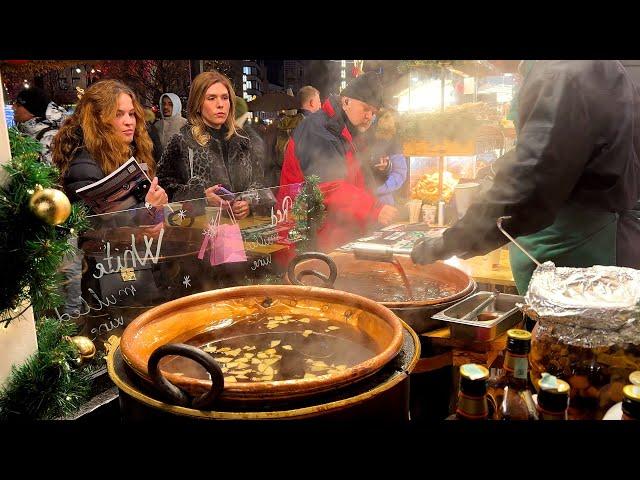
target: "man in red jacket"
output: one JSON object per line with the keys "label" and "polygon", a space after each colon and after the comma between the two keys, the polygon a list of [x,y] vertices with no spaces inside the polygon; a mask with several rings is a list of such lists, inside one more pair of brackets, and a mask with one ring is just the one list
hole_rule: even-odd
{"label": "man in red jacket", "polygon": [[369,166],[358,158],[355,140],[370,127],[377,112],[383,103],[383,87],[377,74],[370,72],[355,78],[342,92],[340,96],[332,96],[327,99],[320,110],[306,117],[296,129],[287,146],[280,181],[279,197],[281,201],[287,195],[293,199],[296,193],[295,189],[287,185],[303,182],[305,177],[316,175],[320,177],[320,188],[324,195],[326,218],[318,233],[318,246],[320,250],[329,251],[363,235],[369,227],[378,224],[389,225],[398,213],[393,206],[380,204],[372,190],[374,184]]}

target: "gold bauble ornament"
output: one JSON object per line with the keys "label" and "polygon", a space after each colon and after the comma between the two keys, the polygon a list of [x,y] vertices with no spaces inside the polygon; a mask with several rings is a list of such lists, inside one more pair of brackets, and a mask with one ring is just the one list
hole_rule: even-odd
{"label": "gold bauble ornament", "polygon": [[70,215],[71,211],[71,205],[67,196],[60,190],[49,188],[44,189],[41,185],[37,185],[34,192],[29,201],[29,207],[33,214],[40,219],[50,225],[58,225],[66,221]]}
{"label": "gold bauble ornament", "polygon": [[80,356],[79,361],[80,362],[86,361],[91,359],[95,356],[96,352],[96,348],[94,343],[87,337],[83,336],[74,336],[69,338],[70,341],[73,342],[77,349]]}

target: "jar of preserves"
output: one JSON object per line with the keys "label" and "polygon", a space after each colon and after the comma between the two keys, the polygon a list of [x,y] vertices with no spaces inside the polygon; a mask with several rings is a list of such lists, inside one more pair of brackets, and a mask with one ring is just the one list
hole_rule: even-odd
{"label": "jar of preserves", "polygon": [[640,271],[627,268],[598,266],[587,268],[556,267],[549,261],[536,269],[526,295],[523,310],[538,322],[532,332],[530,359],[532,384],[537,385],[543,371],[567,382],[570,387],[569,419],[601,419],[611,406],[623,400],[623,389],[630,374],[640,368]]}

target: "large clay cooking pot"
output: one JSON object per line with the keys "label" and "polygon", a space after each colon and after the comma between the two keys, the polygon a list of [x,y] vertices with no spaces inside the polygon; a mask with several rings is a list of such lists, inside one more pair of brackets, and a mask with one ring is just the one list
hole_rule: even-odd
{"label": "large clay cooking pot", "polygon": [[421,333],[440,324],[438,320],[430,320],[432,315],[472,294],[476,287],[475,281],[463,271],[441,262],[425,265],[414,265],[409,258],[397,256],[396,260],[401,264],[411,284],[418,285],[427,283],[445,285],[448,293],[437,297],[421,297],[408,301],[400,301],[390,298],[379,298],[375,295],[370,295],[363,291],[354,281],[350,283],[344,280],[350,276],[361,276],[373,284],[394,281],[401,287],[401,281],[396,269],[391,263],[356,259],[352,253],[334,252],[327,255],[314,252],[302,254],[294,258],[289,267],[288,282],[297,284],[320,285],[358,294],[374,300],[390,309],[418,333]]}
{"label": "large clay cooking pot", "polygon": [[[209,291],[181,298],[156,307],[142,314],[125,329],[120,345],[124,360],[143,379],[150,381],[149,361],[155,351],[168,344],[186,344],[203,348],[202,338],[206,338],[205,344],[227,339],[224,334],[234,332],[232,339],[271,335],[270,340],[292,332],[297,339],[297,328],[312,328],[294,324],[268,331],[247,318],[281,318],[307,316],[312,319],[324,317],[327,324],[343,326],[315,331],[310,335],[329,347],[346,339],[347,333],[357,332],[358,336],[348,337],[366,339],[369,354],[357,363],[340,370],[306,378],[281,379],[272,381],[225,381],[223,391],[215,394],[219,401],[265,402],[307,397],[358,381],[375,373],[396,356],[402,345],[402,325],[399,319],[387,308],[371,300],[349,293],[322,288],[280,285],[257,285]],[[222,378],[211,380],[204,370],[200,373],[192,369],[176,371],[160,362],[161,374],[174,385],[194,396],[210,394]],[[238,330],[245,327],[257,330],[244,332],[238,337]],[[177,357],[164,357],[170,362]]]}

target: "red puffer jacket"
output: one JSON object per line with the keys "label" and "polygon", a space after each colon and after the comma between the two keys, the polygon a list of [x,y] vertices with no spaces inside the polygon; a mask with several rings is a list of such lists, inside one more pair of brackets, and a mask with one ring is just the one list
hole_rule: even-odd
{"label": "red puffer jacket", "polygon": [[369,227],[375,224],[382,206],[368,187],[365,178],[366,173],[357,158],[352,136],[345,123],[339,101],[340,97],[335,96],[326,100],[321,110],[305,118],[295,131],[287,146],[281,175],[278,199],[280,205],[286,195],[294,199],[297,193],[296,189],[287,185],[303,182],[305,177],[316,175],[320,177],[321,182],[319,186],[324,196],[324,203],[326,210],[325,220],[318,232],[318,248],[326,252],[364,235]]}

